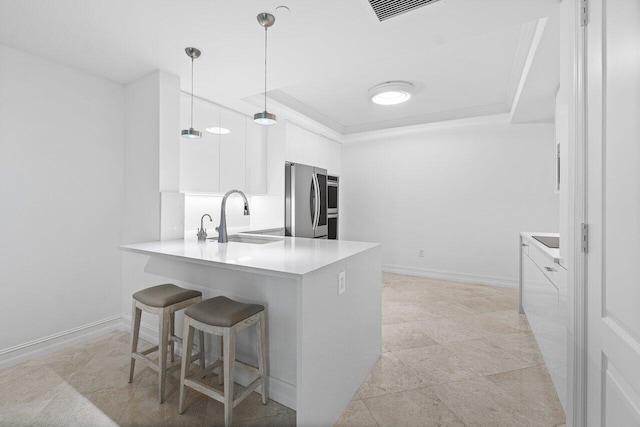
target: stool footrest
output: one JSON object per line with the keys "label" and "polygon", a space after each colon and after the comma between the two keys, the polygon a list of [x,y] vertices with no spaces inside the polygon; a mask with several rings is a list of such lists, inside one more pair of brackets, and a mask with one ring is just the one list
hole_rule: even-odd
{"label": "stool footrest", "polygon": [[156,362],[147,356],[141,353],[131,353],[131,357],[146,363],[147,366],[152,369],[156,372],[159,372],[159,367]]}
{"label": "stool footrest", "polygon": [[246,389],[241,392],[236,399],[233,400],[233,404],[232,405],[234,408],[251,393],[255,391],[262,383],[264,379],[262,376],[260,376],[247,386]]}
{"label": "stool footrest", "polygon": [[146,350],[139,352],[134,353],[134,354],[147,355],[158,350],[159,346],[157,345]]}
{"label": "stool footrest", "polygon": [[201,377],[204,377],[215,369],[223,365],[223,361],[220,359],[215,362],[201,371]]}
{"label": "stool footrest", "polygon": [[[216,389],[198,381],[192,378],[185,378],[184,385],[189,387],[214,399],[224,404],[225,397],[223,393]],[[234,408],[259,387],[263,383],[264,379],[261,375],[251,383],[234,399],[232,405]]]}
{"label": "stool footrest", "polygon": [[184,385],[189,387],[224,404],[224,394],[220,392],[220,391],[202,383],[193,379],[185,378]]}
{"label": "stool footrest", "polygon": [[238,367],[242,368],[248,371],[258,375],[261,375],[259,369],[257,368],[237,360],[235,362],[235,366]]}
{"label": "stool footrest", "polygon": [[[159,372],[159,367],[156,361],[155,361],[146,355],[158,350],[158,345],[147,350],[140,352],[132,353],[131,357],[135,359],[146,363],[147,366],[156,372]],[[175,363],[172,365],[167,367],[166,371],[169,373],[175,372],[175,371],[180,369],[181,365],[180,363]],[[199,352],[190,357],[190,364],[195,362],[199,360],[201,353]]]}

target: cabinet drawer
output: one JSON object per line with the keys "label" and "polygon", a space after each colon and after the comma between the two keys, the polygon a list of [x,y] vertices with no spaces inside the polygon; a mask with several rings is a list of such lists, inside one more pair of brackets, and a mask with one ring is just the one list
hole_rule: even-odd
{"label": "cabinet drawer", "polygon": [[539,249],[533,245],[530,245],[528,249],[528,255],[531,259],[549,279],[557,287],[554,280],[554,274],[563,269],[560,265],[555,263]]}
{"label": "cabinet drawer", "polygon": [[528,240],[524,239],[521,238],[520,243],[521,241],[521,249],[524,254],[528,255],[529,253],[529,247],[530,243]]}
{"label": "cabinet drawer", "polygon": [[[554,285],[559,291],[560,297],[566,299],[567,291],[567,270],[558,264],[552,263],[548,263],[544,268],[544,272]],[[550,270],[546,269],[550,267]]]}

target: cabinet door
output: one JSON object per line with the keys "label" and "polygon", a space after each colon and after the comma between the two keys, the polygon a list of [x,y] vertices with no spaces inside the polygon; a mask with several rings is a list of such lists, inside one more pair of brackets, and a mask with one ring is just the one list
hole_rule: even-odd
{"label": "cabinet door", "polygon": [[246,166],[245,162],[246,144],[246,125],[247,119],[244,115],[222,108],[221,113],[221,126],[229,130],[229,133],[220,135],[220,192],[223,193],[232,189],[237,189],[242,191],[246,190],[245,176]]}
{"label": "cabinet door", "polygon": [[268,136],[267,169],[267,191],[270,196],[284,196],[285,192],[285,170],[286,132],[286,123],[280,123],[273,126],[269,126],[267,132]]}
{"label": "cabinet door", "polygon": [[286,125],[286,160],[290,162],[304,164],[313,166],[324,167],[318,164],[318,136],[315,134],[299,127],[291,123],[287,122]]}
{"label": "cabinet door", "polygon": [[523,304],[526,316],[551,376],[563,408],[566,403],[567,338],[566,309],[566,295],[561,296],[557,287],[552,283],[547,275],[534,263],[530,257],[523,252],[522,256]]}
{"label": "cabinet door", "polygon": [[246,189],[249,194],[267,194],[267,167],[268,133],[270,127],[259,125],[251,120],[247,119],[246,156]]}
{"label": "cabinet door", "polygon": [[318,166],[325,168],[330,175],[341,175],[341,168],[342,164],[341,160],[342,156],[341,148],[341,144],[325,137],[320,136],[318,139],[318,156],[321,162]]}
{"label": "cabinet door", "polygon": [[[215,193],[219,192],[219,143],[220,135],[208,132],[204,129],[213,126],[219,126],[220,116],[220,107],[194,98],[193,127],[202,132],[202,139],[189,139],[180,137],[180,192],[208,192]],[[181,93],[180,104],[180,116],[181,130],[190,128],[191,112],[191,97]]]}

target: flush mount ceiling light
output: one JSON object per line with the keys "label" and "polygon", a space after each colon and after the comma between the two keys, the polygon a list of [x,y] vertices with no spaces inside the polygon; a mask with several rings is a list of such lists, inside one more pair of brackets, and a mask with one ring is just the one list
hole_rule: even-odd
{"label": "flush mount ceiling light", "polygon": [[272,125],[277,123],[277,119],[276,115],[268,112],[267,109],[267,42],[267,31],[275,22],[275,17],[269,13],[260,13],[257,17],[258,22],[265,30],[265,51],[264,84],[265,88],[264,93],[264,111],[254,114],[254,120],[257,124],[264,125]]}
{"label": "flush mount ceiling light", "polygon": [[413,85],[407,82],[395,81],[391,82],[385,82],[374,87],[369,90],[369,96],[371,97],[371,101],[380,105],[396,105],[407,101],[412,97]]}
{"label": "flush mount ceiling light", "polygon": [[194,93],[193,89],[194,81],[193,77],[194,61],[196,59],[201,55],[201,51],[196,48],[188,47],[184,49],[186,53],[191,59],[192,64],[191,71],[191,123],[190,128],[181,131],[182,137],[193,139],[201,138],[202,133],[200,131],[193,129],[193,105]]}
{"label": "flush mount ceiling light", "polygon": [[210,133],[215,134],[221,134],[219,135],[229,134],[231,131],[229,129],[221,127],[207,127],[205,130]]}

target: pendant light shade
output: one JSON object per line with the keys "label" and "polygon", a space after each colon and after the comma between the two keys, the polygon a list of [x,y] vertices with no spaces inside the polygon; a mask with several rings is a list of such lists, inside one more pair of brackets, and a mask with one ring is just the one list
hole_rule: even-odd
{"label": "pendant light shade", "polygon": [[194,139],[199,139],[202,135],[201,131],[195,130],[193,127],[193,111],[194,89],[193,91],[194,83],[193,75],[194,65],[194,60],[198,58],[201,54],[201,51],[196,48],[188,47],[184,49],[186,53],[191,59],[192,64],[191,71],[191,115],[190,128],[181,131],[181,136],[185,138]]}
{"label": "pendant light shade", "polygon": [[264,112],[254,114],[254,121],[259,124],[264,125],[270,125],[277,124],[277,118],[275,114],[270,113],[266,111],[262,111]]}
{"label": "pendant light shade", "polygon": [[261,125],[272,125],[277,123],[277,119],[276,115],[268,112],[267,109],[267,48],[267,31],[275,22],[275,17],[269,13],[260,13],[257,17],[258,22],[265,30],[265,56],[264,79],[264,84],[265,88],[264,93],[264,111],[254,114],[254,122]]}

